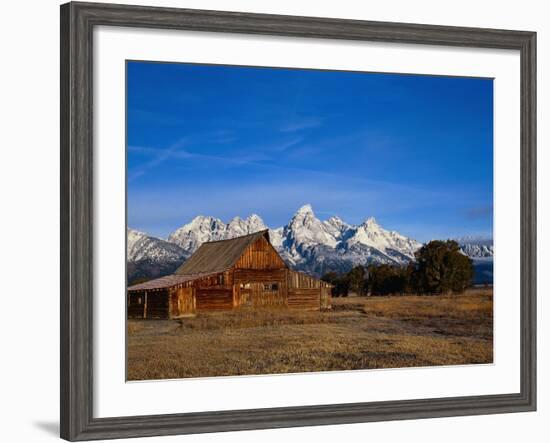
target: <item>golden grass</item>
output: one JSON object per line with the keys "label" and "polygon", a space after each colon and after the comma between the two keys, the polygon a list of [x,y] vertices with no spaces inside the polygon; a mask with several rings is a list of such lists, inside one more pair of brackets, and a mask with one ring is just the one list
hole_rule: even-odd
{"label": "golden grass", "polygon": [[128,325],[128,378],[133,380],[320,371],[488,363],[493,360],[492,327],[492,290],[479,290],[456,296],[337,297],[333,302],[333,310],[326,312],[281,310],[243,310],[221,313],[200,314],[193,318],[158,321],[129,320]]}
{"label": "golden grass", "polygon": [[199,313],[195,317],[183,318],[178,320],[180,327],[189,329],[198,330],[239,329],[245,328],[260,327],[268,327],[292,324],[318,324],[331,322],[332,318],[319,311],[290,311],[285,308],[260,308],[258,309],[242,309],[226,312]]}

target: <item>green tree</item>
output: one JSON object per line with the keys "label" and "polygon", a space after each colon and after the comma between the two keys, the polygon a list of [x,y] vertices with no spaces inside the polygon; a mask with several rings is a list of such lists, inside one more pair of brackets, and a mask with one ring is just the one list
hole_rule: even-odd
{"label": "green tree", "polygon": [[349,280],[349,289],[357,294],[357,295],[361,296],[365,294],[365,285],[367,274],[366,269],[362,266],[357,266],[352,268],[347,275]]}
{"label": "green tree", "polygon": [[339,296],[346,297],[349,295],[350,287],[350,281],[347,274],[342,276],[341,276],[336,280],[335,285],[335,291],[338,295]]}
{"label": "green tree", "polygon": [[473,261],[462,253],[457,242],[451,240],[445,241],[436,240],[430,242],[422,247],[415,253],[416,261],[413,273],[414,285],[417,291],[431,294],[453,292],[463,292],[471,283],[473,276]]}
{"label": "green tree", "polygon": [[334,284],[338,278],[338,274],[335,272],[326,272],[321,278],[321,280],[331,284]]}
{"label": "green tree", "polygon": [[332,294],[335,297],[344,297],[348,296],[350,287],[349,280],[347,274],[341,276],[334,272],[328,272],[321,277],[321,281],[322,280],[333,285]]}
{"label": "green tree", "polygon": [[369,292],[374,295],[403,294],[408,291],[409,285],[409,269],[403,267],[385,264],[380,265],[370,265],[368,268],[368,272],[367,287]]}

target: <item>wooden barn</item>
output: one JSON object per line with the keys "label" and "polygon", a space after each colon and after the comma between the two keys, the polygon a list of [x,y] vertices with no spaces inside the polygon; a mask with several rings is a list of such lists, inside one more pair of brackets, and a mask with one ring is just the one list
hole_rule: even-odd
{"label": "wooden barn", "polygon": [[289,269],[270,242],[268,229],[256,233],[232,239],[205,243],[173,274],[129,287],[127,303],[129,318],[176,318],[198,312],[213,310],[229,310],[239,308],[270,307],[281,307],[318,310],[331,308],[331,285],[302,273]]}

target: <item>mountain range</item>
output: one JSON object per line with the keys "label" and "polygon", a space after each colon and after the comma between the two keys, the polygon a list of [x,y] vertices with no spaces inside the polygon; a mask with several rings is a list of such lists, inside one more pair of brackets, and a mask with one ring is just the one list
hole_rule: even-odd
{"label": "mountain range", "polygon": [[[422,243],[393,231],[387,230],[380,226],[372,216],[359,225],[348,224],[338,217],[334,216],[322,221],[315,216],[312,207],[308,204],[300,208],[285,226],[269,230],[270,238],[273,245],[291,268],[319,276],[329,271],[346,272],[358,264],[379,263],[403,265],[413,260],[415,251],[421,247]],[[166,240],[156,238],[129,228],[127,244],[128,282],[141,278],[153,278],[171,273],[205,242],[233,238],[262,230],[268,228],[257,214],[253,214],[244,219],[237,217],[226,223],[217,218],[209,216],[199,216],[171,233]],[[493,252],[492,240],[469,238],[458,239],[465,254],[475,259],[485,259],[492,258]]]}

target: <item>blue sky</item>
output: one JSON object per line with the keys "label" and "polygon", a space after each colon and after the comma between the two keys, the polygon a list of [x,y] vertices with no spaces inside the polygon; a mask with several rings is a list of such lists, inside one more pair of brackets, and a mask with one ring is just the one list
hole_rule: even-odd
{"label": "blue sky", "polygon": [[227,222],[233,217],[258,213],[269,227],[282,226],[304,203],[310,203],[321,220],[336,214],[349,223],[359,223],[373,215],[381,225],[422,241],[466,235],[492,235],[493,209],[493,81],[488,79],[183,64],[127,62],[128,226],[162,238],[197,215],[213,215]]}

